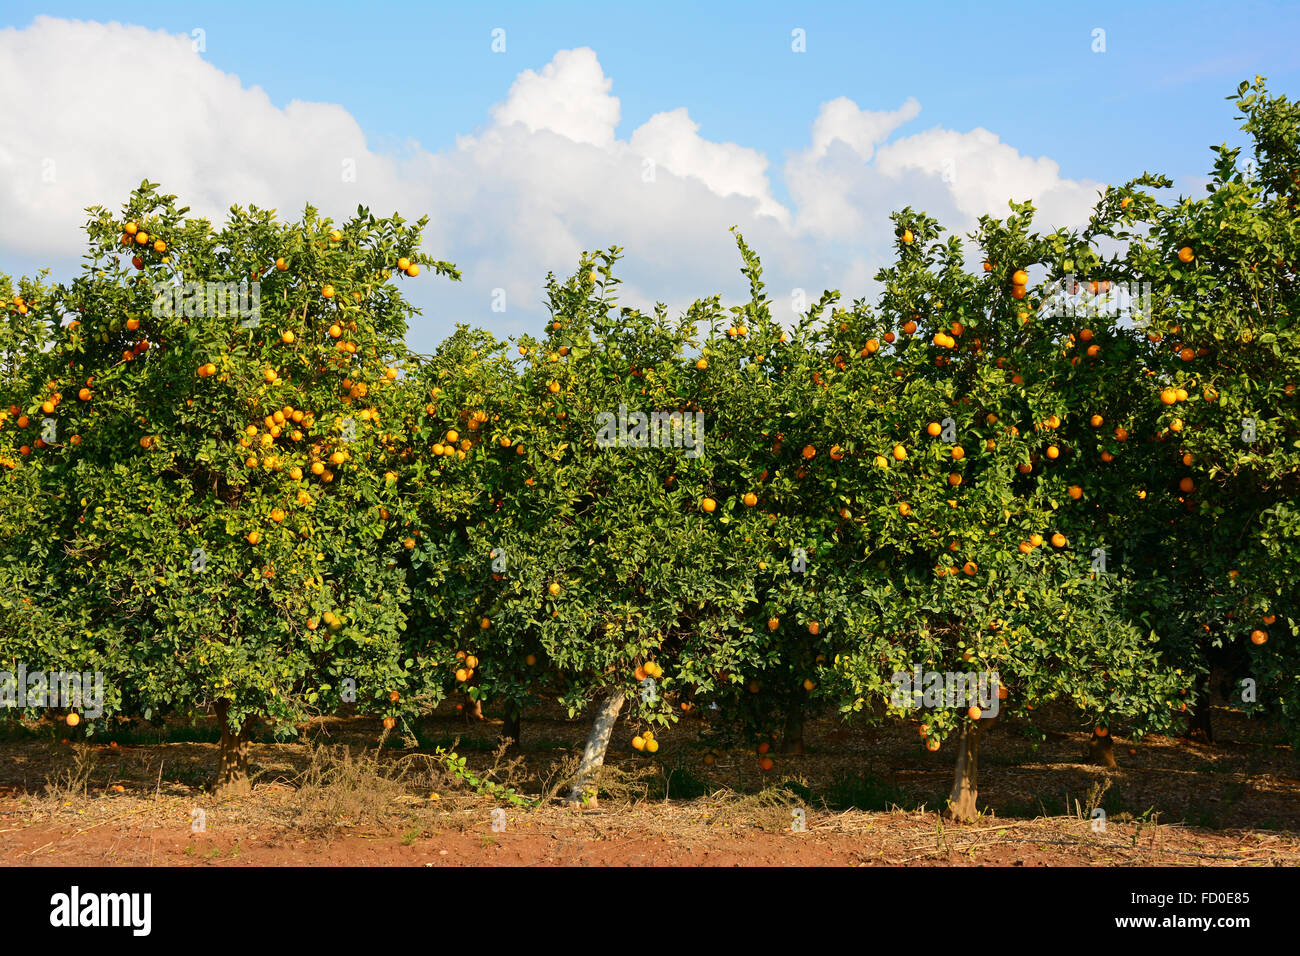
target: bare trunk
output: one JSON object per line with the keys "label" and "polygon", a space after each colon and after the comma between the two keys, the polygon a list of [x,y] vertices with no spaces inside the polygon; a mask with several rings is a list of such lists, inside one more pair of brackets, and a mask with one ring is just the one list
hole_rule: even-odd
{"label": "bare trunk", "polygon": [[596,794],[586,794],[586,789],[603,763],[613,729],[625,700],[623,690],[615,688],[607,697],[598,710],[584,750],[583,756],[568,796],[569,803],[584,803],[589,806],[596,806]]}
{"label": "bare trunk", "polygon": [[250,788],[248,775],[249,721],[245,719],[237,733],[232,733],[228,720],[229,701],[222,699],[215,702],[214,708],[221,732],[219,748],[219,763],[216,790],[225,796],[249,792]]}
{"label": "bare trunk", "polygon": [[954,775],[953,788],[949,798],[948,817],[957,822],[971,822],[978,817],[977,798],[977,779],[980,726],[978,722],[971,722],[964,725],[959,741],[959,749]]}
{"label": "bare trunk", "polygon": [[507,710],[501,733],[501,740],[509,742],[510,749],[516,749],[520,747],[521,735],[521,715],[518,709],[513,705],[507,705]]}
{"label": "bare trunk", "polygon": [[1197,695],[1193,705],[1193,711],[1183,736],[1187,739],[1201,743],[1209,744],[1213,742],[1213,733],[1210,712],[1210,701],[1211,691],[1210,676],[1207,672],[1198,684]]}
{"label": "bare trunk", "polygon": [[1089,742],[1088,749],[1088,758],[1090,763],[1114,769],[1117,765],[1114,755],[1114,745],[1113,738],[1108,734],[1104,736],[1098,736],[1095,731]]}
{"label": "bare trunk", "polygon": [[798,710],[792,710],[787,716],[785,724],[783,738],[780,750],[782,754],[805,754],[803,735],[804,724],[802,713]]}

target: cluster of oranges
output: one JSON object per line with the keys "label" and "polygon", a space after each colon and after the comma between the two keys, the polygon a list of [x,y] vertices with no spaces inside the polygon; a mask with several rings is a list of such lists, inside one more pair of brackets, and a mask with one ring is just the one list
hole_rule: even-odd
{"label": "cluster of oranges", "polygon": [[467,437],[463,437],[454,429],[449,429],[445,434],[443,440],[433,444],[431,450],[435,456],[455,457],[463,461],[473,446],[472,440]]}
{"label": "cluster of oranges", "polygon": [[660,679],[663,674],[663,668],[654,661],[648,661],[643,664],[637,666],[634,672],[634,676],[638,681],[642,681],[648,678]]}
{"label": "cluster of oranges", "polygon": [[[120,244],[127,247],[139,246],[141,253],[150,249],[160,255],[164,254],[168,247],[166,242],[160,238],[152,236],[137,223],[129,220],[124,226],[123,232],[120,238]],[[132,259],[132,265],[138,270],[143,270],[145,263],[143,256],[137,253]],[[169,261],[169,257],[161,261],[165,262]]]}
{"label": "cluster of oranges", "polygon": [[472,679],[479,662],[477,657],[462,650],[457,652],[456,656],[460,666],[458,666],[455,672],[456,680],[461,683],[467,683]]}
{"label": "cluster of oranges", "polygon": [[632,738],[632,746],[638,751],[642,751],[650,753],[655,753],[659,748],[659,743],[655,738],[653,732],[649,730],[646,730]]}

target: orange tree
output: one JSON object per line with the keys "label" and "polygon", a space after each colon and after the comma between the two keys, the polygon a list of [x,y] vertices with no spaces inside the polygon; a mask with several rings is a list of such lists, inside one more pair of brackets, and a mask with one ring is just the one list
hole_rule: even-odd
{"label": "orange tree", "polygon": [[[1279,717],[1293,739],[1300,727],[1300,659],[1295,642],[1300,614],[1295,583],[1300,572],[1300,516],[1294,504],[1300,489],[1300,346],[1296,270],[1300,255],[1300,105],[1268,93],[1261,78],[1243,83],[1233,96],[1253,145],[1244,164],[1239,149],[1219,147],[1205,197],[1164,205],[1152,200],[1139,205],[1133,218],[1146,229],[1130,243],[1125,265],[1155,288],[1146,401],[1166,454],[1163,494],[1176,500],[1165,546],[1178,605],[1170,613],[1191,641],[1186,653],[1203,672],[1212,669],[1226,680],[1225,691],[1248,712]],[[1197,692],[1198,730],[1209,735],[1207,680]]]}
{"label": "orange tree", "polygon": [[651,731],[632,740],[654,753],[653,726],[666,724],[713,692],[739,659],[756,655],[755,635],[740,623],[752,598],[736,580],[740,558],[715,528],[728,520],[712,475],[718,428],[697,395],[710,370],[708,359],[696,356],[697,326],[718,317],[717,300],[698,302],[678,321],[616,306],[615,250],[582,261],[579,272],[566,282],[547,280],[551,317],[544,337],[520,341],[521,361],[509,411],[503,414],[497,444],[508,495],[488,526],[484,542],[505,557],[506,566],[491,581],[486,610],[503,653],[523,658],[527,675],[530,656],[548,669],[562,703],[574,713],[596,698],[601,701],[571,797],[586,798],[590,775],[603,759],[615,718],[630,699],[635,718]]}
{"label": "orange tree", "polygon": [[[888,348],[866,349],[868,360],[888,366],[860,428],[874,439],[861,457],[854,456],[857,497],[867,504],[869,561],[861,579],[859,646],[840,658],[839,668],[853,683],[842,709],[914,713],[914,701],[893,699],[895,673],[997,672],[1005,697],[999,705],[1024,719],[1053,698],[1073,704],[1090,726],[1122,723],[1135,732],[1169,726],[1171,702],[1184,678],[1158,653],[1157,636],[1130,618],[1129,577],[1098,563],[1096,550],[1108,545],[1094,521],[1070,513],[1081,500],[1069,490],[1113,452],[1085,429],[1101,383],[1123,375],[1135,346],[1115,338],[1103,348],[1072,355],[1069,330],[1044,307],[1029,271],[1054,267],[1063,255],[1079,256],[1089,240],[1057,233],[1044,238],[1029,231],[1032,207],[1015,205],[1006,222],[984,219],[978,236],[988,263],[973,275],[964,269],[958,240],[943,241],[936,222],[909,209],[896,214],[899,259],[877,276],[885,288],[877,315],[861,312],[869,342],[895,335]],[[953,814],[964,819],[974,814],[980,716],[950,700],[923,717],[922,735],[931,749],[955,731],[961,742],[951,804]]]}
{"label": "orange tree", "polygon": [[[220,785],[246,784],[246,746],[252,721],[264,716],[280,734],[308,715],[350,702],[393,713],[423,693],[437,695],[436,683],[403,638],[406,615],[401,532],[384,521],[376,508],[394,482],[405,430],[398,393],[408,307],[390,279],[396,262],[411,276],[424,264],[454,276],[451,266],[416,255],[420,223],[376,219],[365,212],[334,228],[308,208],[301,223],[283,226],[268,210],[234,208],[220,232],[144,183],[117,217],[100,207],[89,211],[90,262],[78,278],[54,291],[41,310],[55,337],[46,358],[47,392],[63,398],[52,410],[53,438],[23,463],[7,494],[23,508],[23,532],[5,542],[7,601],[49,610],[4,628],[5,656],[42,658],[55,645],[68,668],[101,670],[110,689],[107,711],[155,719],[212,705],[222,726]],[[34,415],[50,395],[29,392],[26,407]]]}

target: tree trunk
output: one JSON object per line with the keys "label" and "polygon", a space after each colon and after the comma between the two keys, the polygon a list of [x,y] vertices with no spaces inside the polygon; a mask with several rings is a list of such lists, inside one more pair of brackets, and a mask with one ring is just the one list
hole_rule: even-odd
{"label": "tree trunk", "polygon": [[1094,733],[1088,744],[1088,758],[1090,763],[1110,768],[1117,769],[1117,764],[1114,757],[1114,744],[1112,736],[1108,735],[1099,738],[1094,729]]}
{"label": "tree trunk", "polygon": [[1197,742],[1208,744],[1213,742],[1213,735],[1210,712],[1210,704],[1211,690],[1210,675],[1208,672],[1200,679],[1195,700],[1193,704],[1193,712],[1183,736],[1187,739]]}
{"label": "tree trunk", "polygon": [[221,732],[218,773],[215,790],[222,795],[246,794],[250,789],[248,774],[249,729],[250,721],[246,719],[239,728],[238,733],[232,733],[228,721],[229,701],[222,699],[215,702],[214,708]]}
{"label": "tree trunk", "polygon": [[519,749],[521,742],[521,715],[519,710],[514,704],[508,704],[505,718],[501,733],[501,739],[509,742],[510,749]]}
{"label": "tree trunk", "polygon": [[568,796],[569,804],[584,803],[594,807],[597,803],[595,793],[588,797],[585,792],[588,785],[602,766],[614,725],[626,699],[621,688],[612,690],[598,710],[584,750],[583,756]]}
{"label": "tree trunk", "polygon": [[977,798],[977,779],[980,724],[973,721],[964,725],[959,741],[959,749],[947,815],[956,822],[972,822],[978,817]]}
{"label": "tree trunk", "polygon": [[802,711],[796,708],[787,714],[780,752],[784,754],[805,754],[803,736],[804,725]]}

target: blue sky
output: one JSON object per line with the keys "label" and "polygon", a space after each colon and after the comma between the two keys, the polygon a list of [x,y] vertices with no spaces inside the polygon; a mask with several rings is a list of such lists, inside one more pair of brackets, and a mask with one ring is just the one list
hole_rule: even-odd
{"label": "blue sky", "polygon": [[[525,330],[541,315],[526,293],[504,318],[477,307],[492,285],[539,289],[547,267],[567,272],[577,248],[628,245],[633,294],[680,305],[698,296],[741,290],[730,237],[716,225],[729,218],[767,241],[767,254],[792,261],[790,285],[817,264],[850,295],[863,294],[883,248],[808,212],[823,187],[827,206],[854,205],[861,231],[886,222],[887,207],[923,206],[960,230],[974,214],[976,198],[941,194],[923,151],[943,148],[966,156],[962,138],[981,128],[1021,158],[1051,160],[1059,180],[1087,184],[1117,182],[1146,170],[1165,172],[1190,190],[1210,166],[1209,144],[1240,141],[1226,96],[1240,80],[1264,73],[1274,92],[1297,95],[1300,5],[1283,3],[592,4],[104,3],[9,3],[0,8],[0,49],[20,50],[36,16],[141,26],[164,38],[204,30],[203,70],[234,79],[187,110],[201,109],[217,95],[245,99],[258,86],[277,112],[296,102],[331,104],[359,128],[367,155],[407,166],[371,183],[377,213],[406,196],[405,216],[444,212],[448,227],[428,250],[466,267],[472,283],[454,294],[426,283],[416,301],[437,314],[415,334],[426,347],[459,316],[507,333]],[[675,269],[673,222],[654,222],[644,206],[620,204],[621,172],[604,181],[599,164],[584,168],[602,187],[588,206],[570,181],[541,211],[533,205],[549,181],[591,158],[549,141],[544,131],[577,136],[534,97],[506,111],[529,127],[530,141],[509,137],[497,151],[482,148],[494,114],[524,71],[542,72],[562,51],[589,50],[608,91],[593,88],[591,69],[573,70],[598,103],[618,99],[612,145],[598,130],[581,149],[618,151],[680,151],[663,169],[683,181],[680,209],[717,199],[718,212],[679,222],[690,264]],[[297,213],[300,196],[278,179],[302,160],[286,154],[267,167],[235,138],[218,176],[199,174],[211,151],[182,132],[115,163],[112,176],[88,170],[82,185],[66,184],[69,205],[86,189],[154,178],[173,190],[169,150],[195,152],[179,169],[196,183],[225,179],[198,198],[220,208],[253,198],[236,193],[241,180],[286,198],[283,213]],[[102,115],[127,81],[80,75],[45,31],[25,74],[64,74],[56,102],[47,83],[34,92],[39,113],[0,105],[0,174],[6,153],[101,155],[94,122],[83,122],[85,143],[38,146],[51,110]],[[840,97],[852,102],[847,128],[873,127],[866,114],[894,112],[915,99],[920,112],[894,124],[856,155],[835,147],[806,156],[818,111]],[[148,53],[154,34],[122,41],[122,73],[165,99],[192,85],[187,73]],[[34,251],[0,239],[0,272],[24,271],[41,261],[63,271],[75,261],[75,236],[51,236]],[[884,143],[931,130],[950,131],[951,137],[917,142],[863,181],[854,167],[885,163]],[[684,108],[698,133],[677,126],[647,144],[632,137],[653,117]],[[18,182],[0,192],[0,214],[28,214]],[[311,197],[318,205],[353,209],[356,192]],[[1080,188],[1054,206],[1059,217],[1073,214]],[[753,212],[766,201],[791,213],[786,220]],[[791,30],[806,30],[807,53],[791,52]],[[570,82],[557,80],[540,98],[565,98]],[[506,52],[490,51],[493,28],[505,29]],[[276,139],[274,112],[260,120],[262,136]],[[539,237],[531,248],[505,236],[530,231]],[[506,182],[510,203],[486,202]],[[509,158],[536,148],[536,156],[511,168]],[[479,136],[480,150],[466,150],[458,137]],[[1097,28],[1105,31],[1105,52],[1093,52]],[[106,194],[89,200],[115,205],[125,194]],[[120,42],[106,32],[92,50]],[[438,193],[443,180],[455,184],[453,197]],[[762,159],[766,186],[752,185]],[[806,162],[797,183],[790,162]],[[703,176],[709,193],[691,191]]]}

